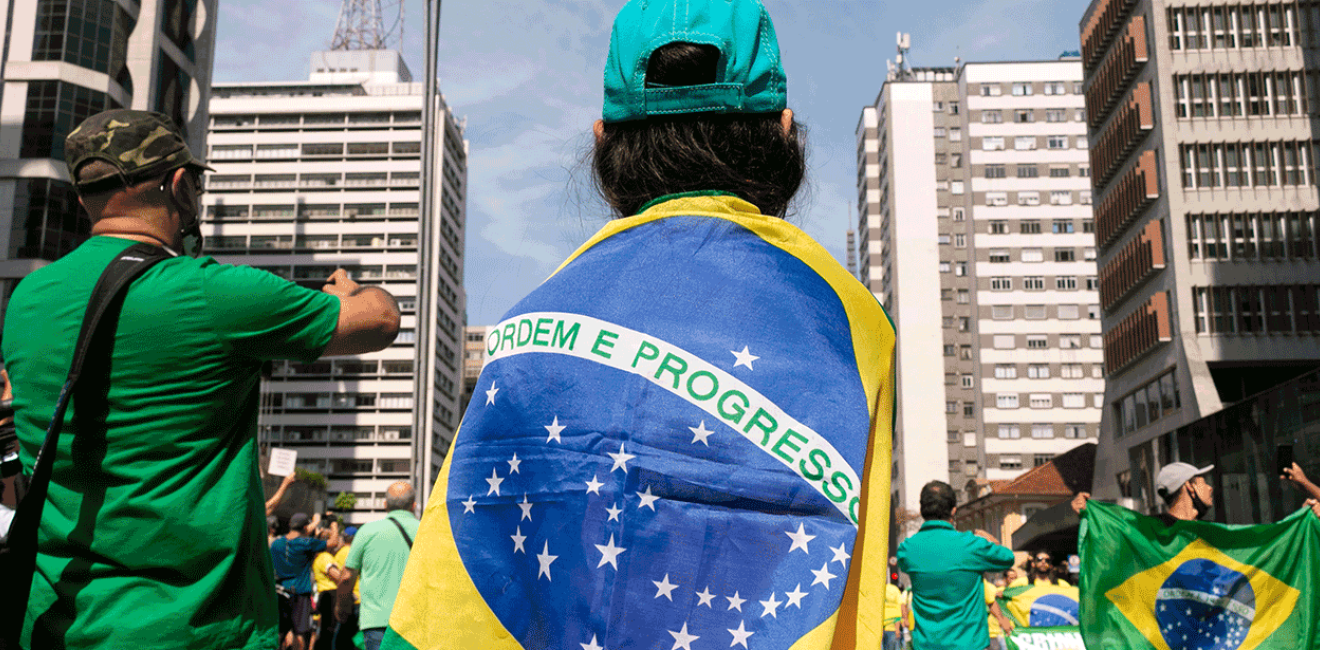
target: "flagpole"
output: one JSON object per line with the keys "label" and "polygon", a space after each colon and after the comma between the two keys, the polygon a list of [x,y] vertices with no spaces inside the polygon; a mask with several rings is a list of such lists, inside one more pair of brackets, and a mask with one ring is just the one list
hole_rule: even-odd
{"label": "flagpole", "polygon": [[434,400],[430,398],[429,390],[434,384],[434,336],[431,332],[435,306],[432,296],[434,266],[432,241],[436,222],[434,218],[436,181],[435,176],[435,153],[437,78],[437,44],[442,0],[425,0],[423,105],[422,112],[421,172],[420,177],[418,258],[416,316],[414,408],[413,445],[413,484],[418,496],[418,504],[423,507],[427,503],[434,478],[430,473],[433,444]]}

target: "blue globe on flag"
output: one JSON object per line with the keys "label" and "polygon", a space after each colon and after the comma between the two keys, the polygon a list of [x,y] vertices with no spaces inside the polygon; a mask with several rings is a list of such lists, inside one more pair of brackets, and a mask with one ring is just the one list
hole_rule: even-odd
{"label": "blue globe on flag", "polygon": [[1256,615],[1256,598],[1249,579],[1242,573],[1205,559],[1195,559],[1182,563],[1162,585],[1156,597],[1155,612],[1161,635],[1172,650],[1235,650],[1240,647]]}
{"label": "blue globe on flag", "polygon": [[1077,625],[1079,618],[1079,606],[1076,600],[1065,595],[1059,594],[1046,594],[1036,599],[1031,603],[1029,613],[1029,627],[1048,627]]}

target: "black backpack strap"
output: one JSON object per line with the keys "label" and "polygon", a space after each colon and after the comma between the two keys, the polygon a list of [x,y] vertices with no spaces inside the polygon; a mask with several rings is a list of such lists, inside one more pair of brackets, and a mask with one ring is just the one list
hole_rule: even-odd
{"label": "black backpack strap", "polygon": [[[47,497],[59,436],[68,404],[79,378],[92,341],[104,316],[113,314],[106,326],[112,328],[117,326],[118,313],[128,286],[151,266],[173,256],[160,247],[137,242],[127,248],[112,260],[103,272],[93,290],[85,314],[70,366],[43,443],[37,455],[34,469],[26,494],[16,510],[8,537],[7,575],[15,577],[12,591],[8,589],[5,600],[12,598],[2,617],[7,628],[3,635],[17,635],[26,612],[35,565],[38,530]],[[104,339],[113,345],[113,335]],[[16,621],[10,628],[9,621]]]}
{"label": "black backpack strap", "polygon": [[387,517],[387,519],[397,527],[399,531],[403,536],[410,550],[413,545],[413,541],[404,528],[398,521],[392,518]]}

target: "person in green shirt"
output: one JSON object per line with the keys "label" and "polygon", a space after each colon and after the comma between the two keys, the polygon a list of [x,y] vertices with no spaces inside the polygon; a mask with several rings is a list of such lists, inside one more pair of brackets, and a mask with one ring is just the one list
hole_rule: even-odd
{"label": "person in green shirt", "polygon": [[415,507],[415,490],[407,482],[397,482],[388,488],[386,496],[387,518],[362,525],[359,530],[345,562],[345,574],[339,582],[336,614],[341,622],[348,618],[352,603],[351,593],[360,576],[362,581],[359,626],[363,633],[366,650],[378,650],[402,579],[404,570],[420,523],[413,511]]}
{"label": "person in green shirt", "polygon": [[982,573],[989,571],[1002,571],[1014,566],[1013,550],[999,545],[993,536],[981,529],[973,533],[955,531],[951,521],[956,509],[956,494],[949,484],[934,480],[924,486],[920,494],[920,514],[925,520],[918,533],[900,543],[897,555],[900,570],[908,574],[912,587],[915,622],[912,638],[914,650],[985,650],[990,643]]}
{"label": "person in green shirt", "polygon": [[400,313],[391,295],[376,287],[359,287],[340,269],[319,292],[250,267],[224,265],[200,254],[201,176],[206,167],[192,155],[178,128],[164,114],[116,109],[91,116],[66,138],[67,169],[92,224],[90,239],[62,258],[27,275],[12,293],[4,322],[3,355],[13,383],[15,416],[24,472],[31,472],[67,371],[92,289],[108,262],[136,241],[162,247],[173,256],[147,270],[126,290],[107,364],[90,359],[67,412],[55,456],[48,501],[38,533],[35,575],[3,578],[32,581],[31,598],[23,617],[20,645],[25,648],[276,648],[277,624],[272,562],[265,543],[256,435],[261,367],[265,361],[365,353],[387,347],[397,334]]}

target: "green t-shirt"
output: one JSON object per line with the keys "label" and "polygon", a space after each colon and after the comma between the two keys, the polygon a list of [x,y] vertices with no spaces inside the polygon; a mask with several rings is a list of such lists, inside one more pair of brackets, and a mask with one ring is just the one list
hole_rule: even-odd
{"label": "green t-shirt", "polygon": [[411,512],[402,510],[389,511],[388,518],[364,524],[356,534],[344,567],[360,572],[361,596],[359,627],[365,629],[386,627],[402,578],[410,550],[410,546],[391,519],[400,523],[411,539],[416,540],[419,521]]}
{"label": "green t-shirt", "polygon": [[[329,342],[338,321],[339,300],[252,268],[222,265],[209,258],[178,257],[158,263],[128,288],[115,337],[104,426],[85,427],[76,394],[67,411],[39,536],[40,553],[23,635],[24,647],[225,648],[276,648],[277,614],[257,460],[256,431],[261,363],[271,359],[315,360]],[[19,284],[8,305],[3,336],[3,356],[14,387],[14,404],[23,465],[30,472],[72,357],[74,345],[93,286],[109,261],[133,241],[105,236],[93,238],[58,261],[32,273]],[[106,385],[89,367],[80,386]]]}

